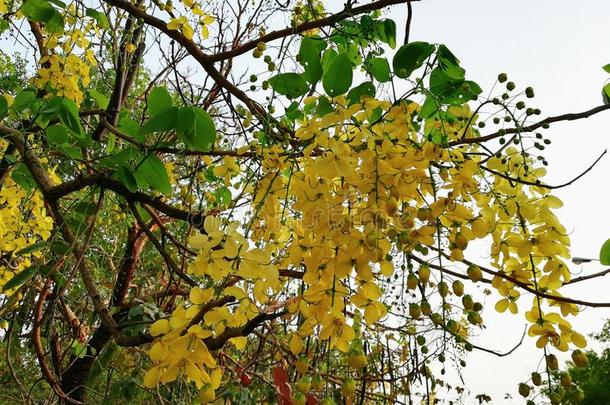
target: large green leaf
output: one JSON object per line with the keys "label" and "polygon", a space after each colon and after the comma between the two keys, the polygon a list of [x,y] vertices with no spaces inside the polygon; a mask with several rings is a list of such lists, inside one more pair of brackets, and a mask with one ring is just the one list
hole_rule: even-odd
{"label": "large green leaf", "polygon": [[32,105],[36,100],[36,95],[34,91],[29,89],[26,89],[15,96],[13,103],[11,106],[12,109],[18,113],[21,112]]}
{"label": "large green leaf", "polygon": [[4,284],[2,288],[2,292],[15,288],[23,284],[33,277],[39,270],[39,266],[32,266],[27,268],[16,274],[8,281]]}
{"label": "large green leaf", "polygon": [[366,63],[366,69],[374,78],[380,82],[387,82],[391,80],[389,62],[384,58],[369,58]]}
{"label": "large green leaf", "polygon": [[349,105],[357,103],[361,101],[362,97],[374,97],[376,90],[374,84],[371,82],[366,82],[355,87],[348,92],[347,97]]}
{"label": "large green leaf", "polygon": [[215,143],[216,137],[216,129],[213,121],[209,114],[200,108],[196,107],[182,107],[178,112],[178,118],[176,127],[176,131],[183,140],[187,146],[191,147],[201,151],[209,151]]}
{"label": "large green leaf", "polygon": [[353,77],[352,64],[347,54],[341,53],[332,61],[323,75],[322,81],[324,89],[329,96],[334,97],[346,93],[349,89],[352,83]]}
{"label": "large green leaf", "polygon": [[321,53],[327,46],[326,42],[318,38],[312,37],[303,37],[300,47],[299,54],[299,63],[305,68],[305,72],[303,74],[306,80],[312,84],[318,82],[322,77],[323,71],[321,61]]}
{"label": "large green leaf", "polygon": [[435,48],[434,45],[424,42],[412,42],[400,47],[393,59],[393,66],[394,72],[398,77],[405,78],[409,77],[415,70],[422,66],[425,61],[433,52]]}
{"label": "large green leaf", "polygon": [[141,136],[156,132],[164,132],[172,130],[176,127],[178,111],[178,107],[167,107],[156,114],[141,127],[138,133]]}
{"label": "large green leaf", "polygon": [[283,73],[272,77],[269,79],[269,83],[276,92],[292,99],[305,95],[309,90],[309,85],[304,75],[295,73]]}
{"label": "large green leaf", "polygon": [[29,20],[37,22],[47,22],[51,20],[57,12],[49,2],[45,0],[26,0],[21,7],[21,11]]}
{"label": "large green leaf", "polygon": [[445,45],[441,44],[438,48],[437,54],[439,67],[451,78],[460,80],[465,78],[465,70],[459,66],[459,60],[455,56]]}
{"label": "large green leaf", "polygon": [[610,239],[608,239],[602,246],[600,250],[599,259],[601,264],[604,265],[610,265]]}
{"label": "large green leaf", "polygon": [[172,106],[172,100],[171,96],[165,87],[155,87],[148,96],[147,101],[147,107],[149,112],[151,116],[155,116],[163,110],[167,108]]}
{"label": "large green leaf", "polygon": [[133,193],[138,190],[138,184],[137,180],[134,175],[128,167],[124,165],[119,166],[115,173],[115,175],[128,190]]}
{"label": "large green leaf", "polygon": [[167,172],[163,163],[157,156],[151,154],[146,157],[138,167],[137,172],[146,182],[150,187],[164,194],[171,194],[172,189]]}

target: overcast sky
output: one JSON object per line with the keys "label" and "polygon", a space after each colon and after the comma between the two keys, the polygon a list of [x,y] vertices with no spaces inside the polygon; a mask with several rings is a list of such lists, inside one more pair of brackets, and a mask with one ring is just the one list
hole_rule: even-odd
{"label": "overcast sky", "polygon": [[[610,1],[594,0],[579,2],[563,0],[514,0],[510,1],[488,0],[423,0],[413,4],[413,18],[410,40],[444,43],[458,56],[467,72],[467,77],[479,83],[486,94],[500,72],[504,72],[520,87],[533,86],[536,92],[535,106],[543,110],[543,116],[584,111],[602,103],[601,89],[605,80],[610,76],[600,68],[610,62]],[[606,156],[590,173],[570,187],[554,192],[566,205],[557,213],[571,234],[573,256],[597,257],[601,245],[610,235],[610,181],[610,156]],[[591,164],[610,144],[610,110],[589,119],[554,125],[545,132],[554,143],[545,151],[549,163],[547,183],[558,184],[571,179]],[[468,360],[469,366],[464,374],[466,385],[475,393],[486,392],[494,396],[493,404],[519,404],[516,384],[527,377],[538,364],[542,354],[527,337],[525,343],[509,357],[500,358],[481,352],[471,354]],[[493,306],[496,300],[491,298],[485,314],[487,328],[477,342],[493,349],[506,350],[518,343],[524,327],[523,310],[516,316],[494,314]],[[589,300],[610,302],[610,276],[595,282],[565,289],[571,297]],[[586,334],[599,330],[610,313],[609,309],[586,309],[578,318],[573,318],[573,325]],[[572,268],[586,274],[602,270],[598,262]],[[391,16],[403,25],[406,6],[392,8]],[[483,252],[469,256],[484,263]],[[523,297],[522,309],[531,303],[531,298]],[[502,400],[506,391],[517,398]]]}

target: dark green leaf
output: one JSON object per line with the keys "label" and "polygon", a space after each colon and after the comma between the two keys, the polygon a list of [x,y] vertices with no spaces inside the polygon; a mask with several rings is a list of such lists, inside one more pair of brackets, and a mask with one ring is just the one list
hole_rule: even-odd
{"label": "dark green leaf", "polygon": [[20,186],[29,193],[35,186],[36,188],[36,183],[33,178],[30,171],[24,163],[20,163],[12,170],[11,174],[11,178]]}
{"label": "dark green leaf", "polygon": [[46,103],[41,112],[45,119],[50,119],[53,117],[58,116],[60,121],[75,135],[81,139],[85,137],[84,129],[80,123],[78,108],[74,102],[63,97],[53,97]]}
{"label": "dark green leaf", "polygon": [[144,142],[146,138],[144,135],[139,134],[140,127],[138,123],[134,120],[127,116],[125,116],[120,119],[119,125],[119,129],[120,129],[127,134],[142,142]]}
{"label": "dark green leaf", "polygon": [[391,80],[389,62],[384,58],[369,58],[366,63],[366,69],[374,78],[380,82],[387,82]]}
{"label": "dark green leaf", "polygon": [[138,184],[136,179],[131,171],[128,167],[124,166],[119,166],[116,172],[115,171],[116,176],[129,191],[133,193],[138,190]]}
{"label": "dark green leaf", "polygon": [[604,104],[610,104],[610,83],[609,83],[604,86],[602,93]]}
{"label": "dark green leaf", "polygon": [[353,78],[352,65],[349,57],[344,53],[340,54],[332,61],[323,75],[322,81],[324,89],[329,96],[334,97],[346,93],[349,89],[352,83]]}
{"label": "dark green leaf", "polygon": [[329,100],[325,97],[319,97],[316,112],[316,116],[317,114],[320,118],[334,111],[334,109]]}
{"label": "dark green leaf", "polygon": [[362,97],[374,97],[376,89],[372,82],[365,82],[354,88],[350,90],[347,96],[348,101],[349,105],[351,105],[360,102]]}
{"label": "dark green leaf", "polygon": [[424,102],[419,113],[420,116],[424,118],[428,118],[437,112],[438,107],[433,97],[427,97]]}
{"label": "dark green leaf", "polygon": [[108,29],[109,27],[109,22],[106,15],[102,12],[100,12],[92,8],[87,8],[86,11],[86,15],[95,19],[100,27],[104,29]]}
{"label": "dark green leaf", "polygon": [[47,127],[45,131],[48,139],[57,145],[61,145],[67,142],[69,138],[67,128],[63,125],[57,124],[50,127]]}
{"label": "dark green leaf", "polygon": [[14,255],[19,256],[36,252],[41,250],[48,246],[48,242],[45,241],[41,242],[35,243],[24,248],[14,253]]}
{"label": "dark green leaf", "polygon": [[307,81],[313,84],[317,82],[321,79],[323,71],[321,61],[321,53],[327,46],[326,42],[318,38],[312,37],[303,37],[300,47],[299,54],[299,62],[305,69],[304,76]]}
{"label": "dark green leaf", "polygon": [[167,108],[172,106],[172,101],[171,96],[165,87],[155,87],[148,96],[147,100],[147,104],[148,110],[151,116],[155,116],[163,110]]}
{"label": "dark green leaf", "polygon": [[393,58],[393,66],[394,72],[398,77],[405,78],[409,77],[415,70],[422,66],[425,61],[433,52],[435,48],[434,45],[424,42],[411,42],[411,43],[401,46]]}
{"label": "dark green leaf", "polygon": [[392,49],[396,47],[396,22],[390,19],[386,19],[385,21],[384,19],[384,26],[385,38],[384,42],[386,42]]}
{"label": "dark green leaf", "polygon": [[164,132],[172,130],[176,127],[177,120],[178,108],[176,107],[169,107],[162,110],[145,123],[140,129],[137,133],[141,136],[151,133],[158,132]]}
{"label": "dark green leaf", "polygon": [[88,92],[90,96],[100,108],[105,109],[107,108],[108,104],[108,97],[100,92],[94,89],[89,89]]}
{"label": "dark green leaf", "polygon": [[147,156],[137,169],[137,173],[141,175],[142,177],[150,187],[164,194],[171,194],[172,189],[167,172],[163,163],[157,156],[151,154]]}
{"label": "dark green leaf", "polygon": [[0,95],[0,120],[4,118],[8,113],[8,104],[4,96],[2,95]]}
{"label": "dark green leaf", "polygon": [[179,109],[176,131],[182,138],[186,145],[200,151],[209,151],[214,144],[216,137],[216,130],[214,122],[207,112],[197,107],[184,107]]}
{"label": "dark green leaf", "polygon": [[291,99],[299,97],[306,94],[309,90],[309,85],[304,75],[295,73],[283,73],[272,77],[269,79],[269,83],[276,92],[285,96]]}
{"label": "dark green leaf", "polygon": [[36,99],[36,95],[34,91],[30,90],[25,90],[17,94],[11,107],[15,111],[19,113],[29,107],[34,103]]}
{"label": "dark green leaf", "polygon": [[601,264],[606,266],[610,264],[610,239],[608,239],[602,246],[600,250],[599,259]]}
{"label": "dark green leaf", "polygon": [[57,12],[48,1],[42,0],[26,0],[21,7],[21,11],[29,20],[37,22],[46,22],[50,20]]}
{"label": "dark green leaf", "polygon": [[460,67],[458,59],[449,50],[444,44],[439,45],[437,54],[438,56],[438,63],[440,67],[449,77],[460,80],[464,79],[465,75],[464,69]]}
{"label": "dark green leaf", "polygon": [[25,269],[18,273],[12,278],[6,282],[2,288],[2,292],[15,288],[23,284],[33,277],[38,271],[39,267],[37,266],[32,266]]}
{"label": "dark green leaf", "polygon": [[302,119],[304,116],[303,112],[299,109],[300,104],[296,102],[293,102],[285,111],[285,112],[284,116],[290,121],[294,123],[297,119]]}
{"label": "dark green leaf", "polygon": [[64,243],[56,241],[52,241],[54,242],[51,242],[51,250],[55,253],[60,255],[64,255],[70,251],[70,246]]}
{"label": "dark green leaf", "polygon": [[608,73],[610,73],[610,64],[607,64],[603,66],[602,69]]}

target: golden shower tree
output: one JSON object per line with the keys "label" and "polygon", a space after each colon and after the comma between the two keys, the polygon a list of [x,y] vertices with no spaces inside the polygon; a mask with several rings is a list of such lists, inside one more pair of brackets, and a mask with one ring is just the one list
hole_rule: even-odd
{"label": "golden shower tree", "polygon": [[[610,303],[589,302],[561,295],[563,285],[590,281],[603,273],[573,278],[568,265],[570,240],[553,210],[563,205],[551,190],[569,185],[594,167],[595,163],[563,185],[548,185],[544,180],[548,139],[542,132],[554,122],[585,118],[609,109],[607,103],[584,112],[543,118],[539,109],[529,105],[535,91],[519,88],[503,74],[498,75],[498,95],[486,98],[475,81],[468,80],[458,59],[445,45],[408,41],[411,6],[409,0],[348,1],[340,6],[320,1],[128,1],[0,0],[1,59],[0,134],[0,294],[2,400],[11,403],[269,403],[292,404],[434,403],[434,398],[463,398],[474,394],[444,379],[445,367],[464,368],[466,351],[477,350],[503,355],[475,344],[471,336],[484,325],[482,295],[491,293],[496,311],[523,315],[544,361],[540,370],[517,386],[521,396],[559,404],[564,389],[545,377],[558,368],[555,351],[571,351],[575,364],[586,364],[585,340],[568,322],[583,307],[609,307]],[[397,38],[397,22],[386,16],[391,6],[408,9],[406,38]],[[476,240],[489,251],[489,262],[479,264],[468,259],[469,245]]]}

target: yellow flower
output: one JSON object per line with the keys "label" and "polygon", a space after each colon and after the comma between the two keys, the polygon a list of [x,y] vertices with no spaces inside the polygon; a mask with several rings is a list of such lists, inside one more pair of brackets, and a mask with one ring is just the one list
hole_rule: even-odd
{"label": "yellow flower", "polygon": [[194,32],[186,16],[181,16],[177,18],[171,18],[166,27],[170,30],[177,30],[181,31],[184,36],[188,39],[192,39]]}

